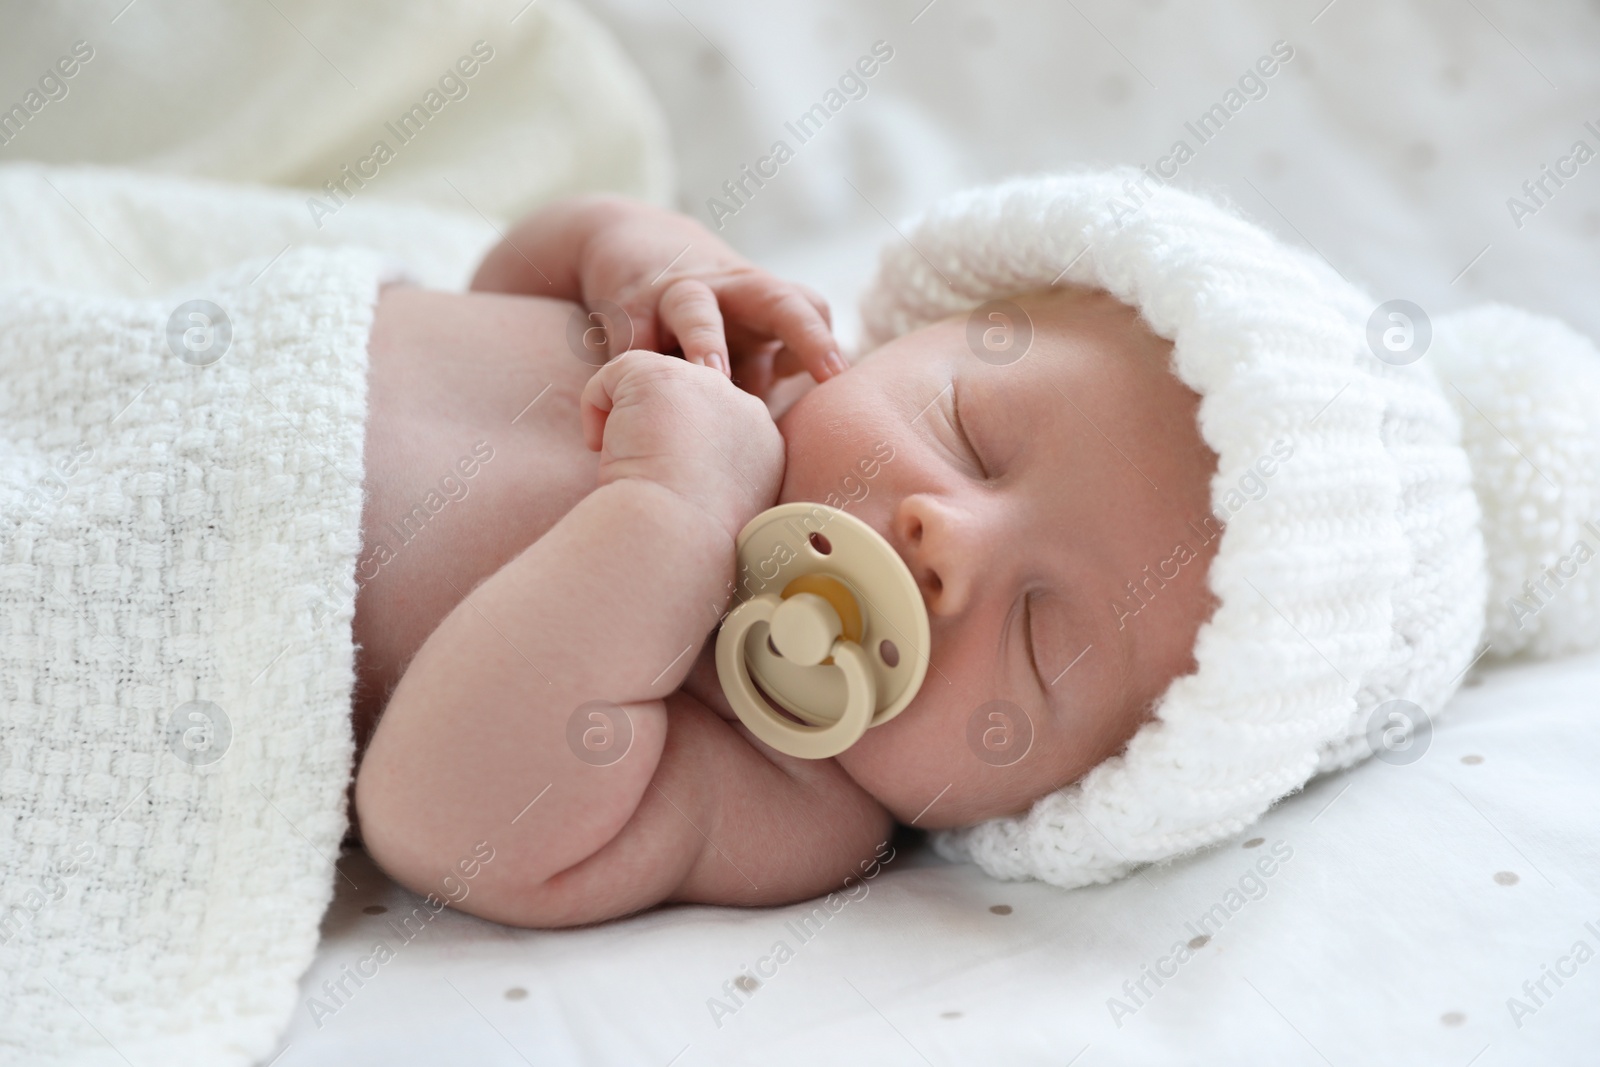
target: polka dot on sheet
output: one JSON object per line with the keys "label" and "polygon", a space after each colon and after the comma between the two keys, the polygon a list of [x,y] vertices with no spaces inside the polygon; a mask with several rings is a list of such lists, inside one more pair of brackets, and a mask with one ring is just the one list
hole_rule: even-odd
{"label": "polka dot on sheet", "polygon": [[1004,904],[996,904],[989,908],[990,912],[997,915],[1007,915],[1012,914],[1013,909],[1010,905]]}
{"label": "polka dot on sheet", "polygon": [[527,998],[528,994],[527,990],[521,987],[513,987],[506,990],[504,994],[505,999],[509,1001],[519,1001]]}
{"label": "polka dot on sheet", "polygon": [[1498,884],[1504,886],[1511,886],[1517,884],[1520,880],[1519,876],[1515,873],[1510,871],[1502,871],[1494,873],[1494,881]]}
{"label": "polka dot on sheet", "polygon": [[712,80],[719,79],[727,62],[714,48],[708,47],[699,51],[696,60],[696,66],[703,79]]}
{"label": "polka dot on sheet", "polygon": [[962,1017],[963,1013],[959,1011],[945,1011],[940,1014],[940,1017],[944,1019],[954,1019]]}
{"label": "polka dot on sheet", "polygon": [[1191,939],[1187,944],[1191,950],[1197,950],[1208,944],[1211,939],[1210,935],[1201,934]]}
{"label": "polka dot on sheet", "polygon": [[386,906],[376,904],[366,906],[362,909],[363,913],[369,915],[378,915],[385,914],[388,910]]}
{"label": "polka dot on sheet", "polygon": [[1098,94],[1101,100],[1109,105],[1119,105],[1127,101],[1132,94],[1132,87],[1127,78],[1117,73],[1113,73],[1101,80],[1098,87]]}
{"label": "polka dot on sheet", "polygon": [[1476,754],[1469,754],[1462,757],[1460,762],[1467,765],[1478,765],[1484,763],[1484,757]]}
{"label": "polka dot on sheet", "polygon": [[1416,170],[1424,170],[1433,166],[1437,160],[1438,155],[1437,150],[1429,141],[1414,141],[1404,149],[1403,157],[1407,165]]}
{"label": "polka dot on sheet", "polygon": [[733,980],[736,987],[747,993],[752,992],[759,988],[761,983],[755,977],[745,974],[740,974]]}
{"label": "polka dot on sheet", "polygon": [[1248,840],[1243,843],[1242,848],[1251,849],[1258,847],[1264,843],[1264,837],[1256,837]]}
{"label": "polka dot on sheet", "polygon": [[963,36],[967,45],[977,48],[983,48],[993,44],[997,37],[995,21],[988,16],[980,15],[968,20],[965,25]]}
{"label": "polka dot on sheet", "polygon": [[1465,1015],[1458,1011],[1450,1011],[1442,1014],[1440,1020],[1443,1025],[1451,1027],[1458,1027],[1464,1024],[1466,1019]]}

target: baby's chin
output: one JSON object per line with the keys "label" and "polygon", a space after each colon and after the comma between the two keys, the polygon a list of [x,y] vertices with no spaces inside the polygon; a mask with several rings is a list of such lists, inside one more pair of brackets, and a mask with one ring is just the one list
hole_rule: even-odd
{"label": "baby's chin", "polygon": [[[948,824],[928,821],[937,814],[927,804],[948,784],[960,789],[940,767],[948,762],[945,756],[931,747],[941,739],[929,736],[904,717],[914,715],[918,710],[914,703],[893,720],[878,727],[871,728],[852,746],[835,757],[835,761],[855,782],[904,824],[922,815],[917,825],[924,828],[936,828]],[[918,780],[939,778],[939,784],[930,786]]]}
{"label": "baby's chin", "polygon": [[958,739],[959,751],[950,751],[951,738],[935,727],[930,719],[919,725],[913,717],[918,711],[915,702],[900,715],[879,727],[870,728],[857,743],[834,758],[839,767],[901,823],[932,830],[971,826],[997,816],[1023,816],[1049,788],[1016,776],[997,776],[997,768],[978,764]]}
{"label": "baby's chin", "polygon": [[909,804],[906,785],[902,775],[897,773],[893,739],[880,732],[889,725],[869,729],[856,744],[833,758],[853,781],[887,809],[899,822],[907,822],[919,813],[913,808],[909,811],[904,810]]}

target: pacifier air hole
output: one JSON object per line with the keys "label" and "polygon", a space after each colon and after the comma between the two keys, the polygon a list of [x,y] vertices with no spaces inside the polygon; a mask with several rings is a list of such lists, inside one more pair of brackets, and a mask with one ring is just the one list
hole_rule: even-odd
{"label": "pacifier air hole", "polygon": [[829,758],[849,748],[869,727],[888,721],[904,709],[922,684],[931,634],[923,594],[910,570],[886,538],[856,516],[822,504],[798,501],[775,507],[753,518],[738,535],[739,603],[727,614],[717,638],[717,673],[730,707],[753,735],[776,750],[805,759]]}

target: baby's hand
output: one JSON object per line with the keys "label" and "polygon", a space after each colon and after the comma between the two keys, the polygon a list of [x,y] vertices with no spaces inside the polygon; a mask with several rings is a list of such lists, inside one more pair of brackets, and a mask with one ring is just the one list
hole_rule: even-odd
{"label": "baby's hand", "polygon": [[601,299],[620,305],[631,321],[632,338],[621,337],[630,347],[667,353],[677,346],[689,362],[717,367],[755,395],[765,396],[773,379],[808,370],[819,383],[847,369],[831,333],[831,319],[826,301],[805,286],[781,280],[753,265],[691,218],[626,201],[613,218],[586,240],[577,265],[584,303],[592,310]]}
{"label": "baby's hand", "polygon": [[581,396],[583,430],[588,448],[600,452],[599,485],[634,477],[664,486],[722,523],[734,539],[750,518],[775,503],[785,464],[784,442],[763,402],[753,395],[742,391],[716,370],[649,351],[631,350],[608,362],[590,378]]}
{"label": "baby's hand", "polygon": [[[678,347],[690,363],[713,366],[736,378],[741,387],[764,399],[775,379],[806,371],[820,382],[846,369],[832,335],[827,303],[807,287],[780,280],[750,263],[692,219],[624,198],[607,195],[583,195],[556,202],[522,221],[480,264],[470,288],[581,301],[606,339],[605,354],[611,358],[630,348],[669,352]],[[626,316],[617,316],[607,303],[620,307]]]}

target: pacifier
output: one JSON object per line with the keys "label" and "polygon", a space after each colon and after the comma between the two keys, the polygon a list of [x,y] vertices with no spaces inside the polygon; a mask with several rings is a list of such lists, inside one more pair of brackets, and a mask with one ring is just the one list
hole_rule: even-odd
{"label": "pacifier", "polygon": [[[763,742],[789,755],[810,759],[830,758],[853,745],[870,728],[891,720],[908,705],[924,681],[930,645],[929,620],[921,592],[908,567],[891,545],[866,523],[840,509],[818,503],[796,502],[771,508],[752,519],[738,535],[736,605],[723,621],[716,645],[716,667],[723,691],[738,718]],[[802,722],[793,721],[773,709],[767,698]]]}

